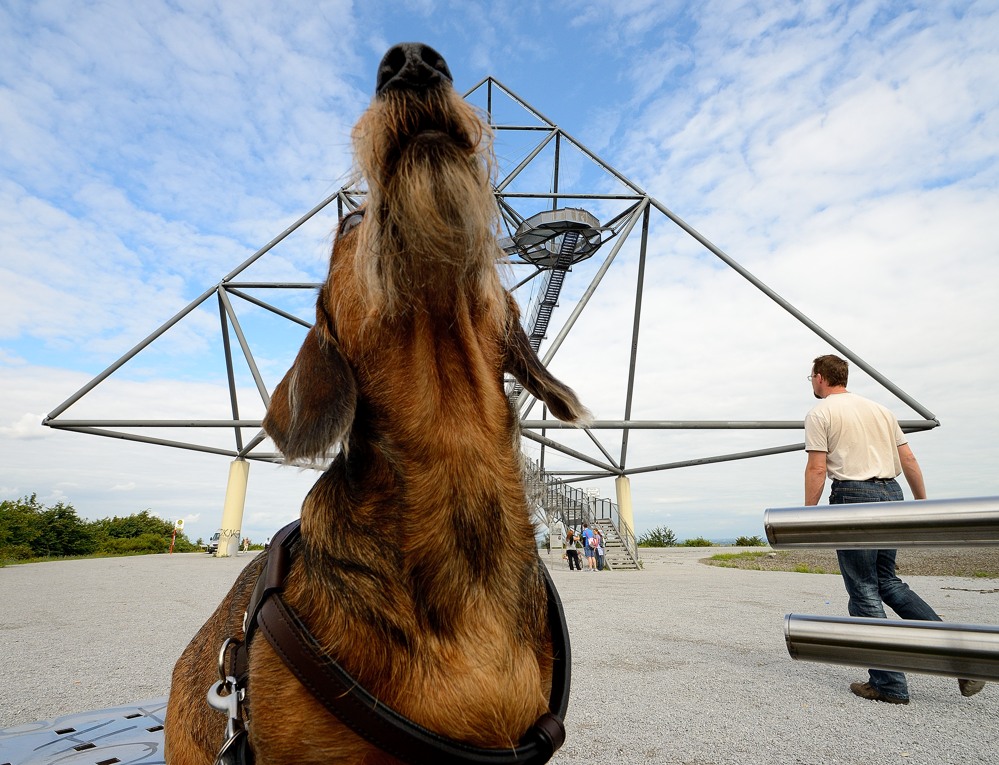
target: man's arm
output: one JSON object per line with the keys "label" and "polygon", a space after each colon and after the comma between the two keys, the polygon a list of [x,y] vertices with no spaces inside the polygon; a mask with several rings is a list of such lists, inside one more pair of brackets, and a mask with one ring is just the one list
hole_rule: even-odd
{"label": "man's arm", "polygon": [[805,472],[805,506],[818,505],[825,484],[826,474],[826,464],[827,456],[826,452],[814,451],[808,451]]}
{"label": "man's arm", "polygon": [[912,493],[914,499],[919,500],[926,499],[926,491],[923,476],[919,465],[909,445],[904,444],[898,447],[898,452],[903,473]]}

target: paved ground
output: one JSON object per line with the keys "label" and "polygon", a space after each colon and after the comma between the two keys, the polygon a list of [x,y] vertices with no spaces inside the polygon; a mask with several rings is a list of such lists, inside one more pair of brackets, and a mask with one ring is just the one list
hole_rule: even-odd
{"label": "paved ground", "polygon": [[[868,702],[850,695],[847,685],[867,674],[856,668],[791,661],[783,641],[783,618],[786,613],[845,615],[847,606],[839,576],[721,569],[697,563],[705,550],[670,549],[643,552],[647,568],[641,572],[570,572],[554,558],[553,573],[568,615],[573,653],[573,692],[567,723],[568,741],[553,763],[669,763],[678,765],[879,763],[966,764],[999,762],[999,684],[971,699],[960,697],[954,679],[910,674],[912,702],[907,708]],[[173,661],[250,558],[216,559],[201,555],[173,555],[37,564],[0,569],[0,728],[166,695]],[[999,595],[975,579],[912,577],[909,582],[949,621],[999,625]]]}

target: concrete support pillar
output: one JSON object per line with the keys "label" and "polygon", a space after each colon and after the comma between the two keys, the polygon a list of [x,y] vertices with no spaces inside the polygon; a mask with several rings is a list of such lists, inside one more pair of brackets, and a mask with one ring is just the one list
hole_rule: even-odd
{"label": "concrete support pillar", "polygon": [[227,488],[224,503],[221,526],[221,535],[215,557],[227,557],[234,556],[239,548],[241,536],[241,527],[248,479],[249,463],[243,459],[235,459],[230,466]]}
{"label": "concrete support pillar", "polygon": [[549,526],[549,548],[555,550],[562,550],[565,546],[565,527],[562,521],[557,521]]}
{"label": "concrete support pillar", "polygon": [[615,479],[616,494],[620,520],[622,527],[622,535],[628,535],[634,540],[634,527],[630,478],[627,476],[620,476]]}

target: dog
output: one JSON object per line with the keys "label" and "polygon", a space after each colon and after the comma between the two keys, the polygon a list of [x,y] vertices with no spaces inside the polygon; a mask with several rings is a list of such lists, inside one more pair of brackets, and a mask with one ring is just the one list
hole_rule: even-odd
{"label": "dog", "polygon": [[[280,596],[326,664],[336,663],[376,701],[430,733],[468,747],[512,749],[549,709],[555,651],[543,569],[540,565],[522,474],[518,420],[503,387],[508,372],[560,419],[578,425],[590,416],[573,391],[546,371],[520,325],[518,305],[503,286],[497,269],[499,216],[491,184],[494,165],[490,131],[474,108],[455,92],[448,64],[433,48],[412,42],[390,48],[379,66],[375,97],[352,131],[355,161],[369,191],[363,208],[343,216],[335,236],[328,276],[317,297],[316,319],[288,373],[275,389],[262,426],[289,462],[332,459],[301,507],[300,530]],[[184,651],[173,672],[165,726],[165,754],[168,765],[209,765],[227,736],[245,723],[246,742],[256,763],[394,763],[407,760],[405,744],[390,753],[364,738],[316,699],[309,671],[296,675],[268,639],[244,632],[244,617],[279,548],[276,540],[245,568],[227,596]],[[244,701],[228,723],[205,703],[228,639],[249,643]],[[230,704],[244,692],[231,687]]]}

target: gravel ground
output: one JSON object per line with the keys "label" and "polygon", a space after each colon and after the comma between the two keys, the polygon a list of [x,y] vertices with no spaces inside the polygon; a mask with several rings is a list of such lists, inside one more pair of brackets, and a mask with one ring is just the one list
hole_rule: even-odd
{"label": "gravel ground", "polygon": [[[553,763],[665,763],[676,765],[978,764],[999,762],[996,740],[999,688],[991,685],[970,700],[960,696],[954,678],[910,674],[911,705],[902,707],[861,700],[848,692],[849,683],[867,676],[860,668],[792,661],[782,639],[784,614],[846,615],[846,601],[840,577],[793,573],[750,571],[703,565],[704,549],[643,550],[645,569],[640,572],[570,572],[556,556],[547,557],[567,613],[573,652],[573,689],[567,721],[568,739]],[[167,695],[172,663],[251,556],[218,560],[201,555],[175,555],[33,564],[0,568],[0,728]],[[906,580],[949,621],[999,625],[999,595],[986,579],[909,575]]]}
{"label": "gravel ground", "polygon": [[[981,579],[982,587],[999,586],[994,580],[999,579],[999,547],[971,547],[967,548],[905,548],[898,551],[896,562],[898,574],[902,577],[917,576],[951,576]],[[709,560],[716,553],[710,549],[703,549],[704,562],[713,565],[754,570],[779,571],[796,571],[800,565],[808,568],[806,572],[833,574],[839,574],[838,564],[835,550],[819,549],[782,550],[774,553],[768,550],[748,548],[739,552],[752,554],[752,558],[737,558],[721,561]]]}

